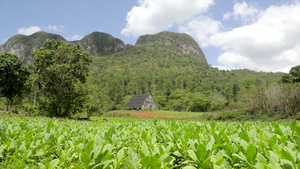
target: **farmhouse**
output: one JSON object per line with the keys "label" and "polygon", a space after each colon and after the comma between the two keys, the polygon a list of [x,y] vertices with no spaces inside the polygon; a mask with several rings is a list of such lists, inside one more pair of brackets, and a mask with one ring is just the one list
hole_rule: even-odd
{"label": "farmhouse", "polygon": [[128,108],[126,109],[146,109],[159,110],[159,109],[153,98],[151,94],[144,94],[140,95],[136,95],[132,96],[132,97],[129,101],[124,108],[124,109]]}

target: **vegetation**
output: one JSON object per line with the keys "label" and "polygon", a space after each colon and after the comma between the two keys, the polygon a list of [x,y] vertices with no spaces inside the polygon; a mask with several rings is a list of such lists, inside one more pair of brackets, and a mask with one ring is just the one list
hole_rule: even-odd
{"label": "vegetation", "polygon": [[91,67],[91,74],[89,79],[89,83],[98,88],[98,94],[95,94],[94,100],[99,100],[98,104],[101,111],[105,111],[122,109],[132,95],[150,93],[154,96],[155,101],[159,104],[160,109],[178,111],[216,111],[226,109],[245,109],[250,107],[249,97],[254,91],[267,88],[279,82],[284,73],[272,73],[256,72],[248,70],[238,70],[226,71],[217,69],[204,64],[202,60],[189,55],[183,54],[177,50],[177,47],[171,45],[162,47],[158,41],[146,44],[141,44],[118,53],[111,55],[93,58],[93,63]]}
{"label": "vegetation", "polygon": [[10,117],[1,115],[0,120],[0,168],[7,168],[120,168],[129,169],[146,168],[181,168],[185,169],[206,168],[300,168],[300,123],[296,121],[268,122],[214,122],[154,120],[149,120],[110,118],[108,122],[102,120],[102,118],[93,117],[94,122],[82,122],[78,121],[35,117],[31,118],[14,116]]}
{"label": "vegetation", "polygon": [[141,45],[154,43],[159,44],[160,47],[172,47],[174,51],[178,51],[182,53],[187,54],[194,57],[195,58],[202,60],[202,63],[207,64],[207,61],[205,56],[198,44],[190,35],[183,33],[176,33],[164,31],[153,35],[146,35],[140,36],[136,43],[136,46]]}
{"label": "vegetation", "polygon": [[280,84],[276,85],[275,85],[263,90],[258,90],[253,92],[252,96],[250,96],[250,107],[252,112],[254,113],[258,113],[260,114],[268,112],[281,113],[286,113],[291,115],[300,111],[300,85],[298,84],[288,84],[286,85]]}
{"label": "vegetation", "polygon": [[43,99],[40,103],[40,109],[44,110],[48,115],[55,116],[67,116],[71,113],[79,112],[82,110],[87,92],[86,86],[84,84],[87,79],[89,69],[89,65],[91,61],[90,56],[86,51],[85,53],[79,45],[74,46],[61,41],[47,40],[42,48],[37,50],[33,53],[34,61],[33,65],[35,70],[33,75],[36,80],[36,84],[38,84],[41,91],[44,95]]}
{"label": "vegetation", "polygon": [[281,80],[285,84],[279,84],[273,85],[267,88],[264,88],[253,91],[252,95],[250,95],[250,109],[252,109],[252,112],[261,114],[264,113],[285,114],[289,114],[291,115],[300,112],[300,86],[299,82],[300,76],[300,65],[292,67],[289,74],[283,76]]}
{"label": "vegetation", "polygon": [[80,40],[76,41],[68,41],[61,36],[60,35],[48,33],[40,31],[28,36],[24,35],[16,35],[8,39],[6,43],[0,46],[0,51],[10,53],[14,53],[26,64],[33,64],[32,52],[39,48],[43,46],[43,45],[47,39],[56,40],[60,40],[68,43],[75,44],[79,44],[84,50],[88,52],[92,55],[105,55],[114,53],[120,51],[125,47],[124,42],[108,34],[99,32],[94,32],[84,37]]}
{"label": "vegetation", "polygon": [[0,46],[0,51],[3,51],[9,53],[16,53],[17,56],[21,59],[23,63],[28,64],[33,63],[32,52],[33,51],[43,46],[44,42],[48,39],[65,41],[65,40],[62,36],[54,34],[43,32],[37,32],[33,34],[28,36],[19,34],[14,36],[7,40],[5,44]]}
{"label": "vegetation", "polygon": [[12,102],[13,103],[14,99],[17,97],[21,98],[22,97],[24,85],[27,79],[28,79],[29,73],[27,69],[19,59],[16,55],[14,55],[7,53],[3,53],[1,54],[0,55],[0,98],[2,97],[6,97],[7,99],[7,109],[6,109],[8,112],[9,106]]}
{"label": "vegetation", "polygon": [[[107,34],[95,32],[72,44],[77,43],[85,47],[90,46],[91,52],[99,55],[92,57],[93,62],[90,67],[86,61],[69,64],[70,60],[64,60],[62,51],[73,51],[68,49],[69,45],[63,44],[68,48],[59,48],[49,45],[57,49],[50,51],[44,47],[33,54],[35,60],[33,64],[29,66],[32,70],[31,81],[27,82],[31,90],[25,99],[25,110],[33,110],[37,101],[39,110],[43,110],[40,114],[50,114],[56,116],[65,116],[71,113],[86,111],[100,114],[109,111],[122,109],[132,95],[150,93],[154,96],[156,102],[162,110],[193,112],[211,112],[229,110],[243,110],[253,115],[267,114],[272,116],[278,114],[287,114],[291,116],[299,112],[299,66],[292,68],[290,74],[257,72],[248,70],[236,70],[226,71],[211,67],[207,63],[204,55],[195,41],[189,35],[166,32],[162,32],[155,35],[146,35],[139,38],[135,46],[125,45],[119,40]],[[58,57],[63,64],[52,63],[52,57]],[[82,63],[85,70],[77,69],[77,63]],[[88,67],[90,71],[90,77],[86,74]],[[50,56],[50,57],[36,57],[37,55]],[[64,83],[59,75],[64,75]],[[57,87],[62,81],[63,87]],[[77,46],[79,53],[83,51]],[[62,104],[66,109],[61,110]]]}
{"label": "vegetation", "polygon": [[[300,117],[300,65],[293,67],[288,74],[258,72],[247,70],[238,70],[226,71],[211,67],[207,63],[204,55],[198,45],[188,35],[163,32],[156,35],[147,35],[140,38],[136,46],[124,45],[122,41],[102,33],[92,33],[80,41],[67,43],[63,41],[47,40],[44,45],[33,53],[33,63],[27,67],[23,65],[16,55],[6,53],[0,54],[0,168],[84,168],[88,169],[117,168],[131,169],[178,168],[186,169],[209,168],[300,168],[300,125],[299,121]],[[131,95],[151,93],[162,111],[109,111],[122,109]],[[10,46],[14,39],[29,49],[36,45],[32,38],[49,37],[46,33],[40,32],[29,36],[18,35],[9,40],[3,47]],[[7,105],[24,105],[23,116],[1,111],[6,97]],[[92,112],[103,117],[92,117],[88,121],[68,120],[60,117],[76,119]],[[89,53],[83,51],[80,45],[87,45],[95,56],[91,57]],[[60,118],[37,117],[37,115],[43,115]],[[108,41],[103,43],[99,38]],[[61,38],[53,34],[54,38]],[[146,120],[137,118],[151,118]]]}
{"label": "vegetation", "polygon": [[286,74],[283,76],[281,81],[284,83],[299,83],[300,81],[300,65],[297,66],[293,67],[292,67],[289,72],[289,74]]}
{"label": "vegetation", "polygon": [[124,42],[119,39],[115,38],[112,36],[108,34],[99,32],[94,32],[88,35],[87,35],[80,40],[79,41],[75,41],[72,43],[79,44],[80,44],[84,50],[89,52],[92,55],[106,55],[122,51],[125,46]]}

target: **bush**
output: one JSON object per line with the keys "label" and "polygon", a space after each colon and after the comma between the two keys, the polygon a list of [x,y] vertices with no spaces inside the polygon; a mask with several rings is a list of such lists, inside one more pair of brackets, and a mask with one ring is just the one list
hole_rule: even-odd
{"label": "bush", "polygon": [[244,115],[245,111],[225,111],[223,112],[222,112],[216,115],[213,119],[214,120],[240,120],[244,119],[245,113]]}
{"label": "bush", "polygon": [[300,112],[299,112],[295,114],[295,120],[300,120]]}
{"label": "bush", "polygon": [[257,90],[252,93],[248,99],[250,104],[250,108],[253,114],[263,113],[274,114],[280,114],[284,113],[288,115],[290,115],[296,112],[300,112],[300,85],[298,84],[277,84],[279,85],[274,85],[265,89]]}
{"label": "bush", "polygon": [[211,100],[209,98],[205,97],[203,98],[199,97],[195,97],[195,99],[194,97],[190,105],[187,110],[187,111],[196,112],[205,112],[209,110],[211,106]]}
{"label": "bush", "polygon": [[40,111],[35,107],[29,105],[25,105],[24,107],[25,115],[31,116],[35,116],[42,115]]}

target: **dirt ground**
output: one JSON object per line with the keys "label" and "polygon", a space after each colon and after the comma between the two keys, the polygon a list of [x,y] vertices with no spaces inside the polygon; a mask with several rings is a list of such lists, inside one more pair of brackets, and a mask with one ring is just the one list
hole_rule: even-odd
{"label": "dirt ground", "polygon": [[170,119],[174,120],[189,119],[196,119],[200,117],[200,116],[182,115],[169,113],[157,112],[138,111],[121,111],[117,113],[128,114],[129,114],[133,117],[139,118],[154,119]]}

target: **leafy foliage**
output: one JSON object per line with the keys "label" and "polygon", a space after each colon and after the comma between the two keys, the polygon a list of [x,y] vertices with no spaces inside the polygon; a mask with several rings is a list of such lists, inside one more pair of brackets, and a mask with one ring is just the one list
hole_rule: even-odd
{"label": "leafy foliage", "polygon": [[[211,111],[222,110],[225,108],[239,108],[241,109],[249,107],[249,96],[255,90],[268,87],[278,82],[283,74],[281,73],[272,73],[256,72],[248,70],[238,70],[226,71],[211,67],[203,63],[203,61],[190,55],[184,54],[178,51],[177,46],[171,45],[161,47],[161,42],[154,42],[143,44],[129,48],[124,51],[112,55],[93,57],[93,63],[91,67],[91,75],[88,83],[98,89],[95,100],[99,100],[100,109],[103,111],[122,109],[130,97],[137,94],[151,93],[160,109],[166,110],[183,111]],[[196,107],[196,103],[201,104],[201,100],[205,100],[203,108],[191,108]]]}
{"label": "leafy foliage", "polygon": [[12,54],[6,53],[1,53],[0,56],[0,97],[5,97],[7,98],[8,106],[10,102],[13,102],[14,97],[17,96],[21,96],[23,92],[24,85],[27,79],[28,79],[29,73],[27,69],[23,64],[18,58],[17,56]]}
{"label": "leafy foliage", "polygon": [[90,57],[88,53],[83,51],[79,45],[72,45],[65,43],[61,41],[47,40],[42,48],[36,50],[33,54],[34,60],[35,76],[37,77],[37,81],[40,87],[46,98],[40,104],[40,108],[46,110],[50,115],[59,116],[66,116],[70,114],[70,113],[74,113],[82,108],[87,92],[84,83],[86,82],[89,70],[89,65],[91,61]]}
{"label": "leafy foliage", "polygon": [[[50,79],[42,78],[41,74],[38,76],[32,75],[32,92],[27,100],[29,104],[35,105],[36,100],[41,100],[39,107],[51,112],[59,111],[55,103],[59,102],[72,109],[72,112],[81,111],[83,98],[88,92],[88,102],[83,106],[88,107],[89,112],[103,112],[111,110],[122,109],[132,95],[140,94],[151,93],[161,109],[165,110],[186,111],[215,111],[227,109],[246,109],[255,110],[255,113],[267,111],[266,109],[258,110],[259,105],[258,99],[263,103],[262,99],[266,98],[266,92],[272,89],[281,78],[284,73],[272,73],[256,72],[248,70],[238,70],[226,71],[211,67],[207,64],[206,59],[198,44],[189,35],[169,32],[163,32],[153,35],[146,35],[139,38],[135,46],[125,45],[122,41],[104,33],[95,32],[85,36],[81,41],[67,42],[69,43],[81,45],[84,49],[94,55],[99,55],[93,57],[93,61],[91,69],[91,75],[87,80],[88,87],[89,91],[84,91],[83,83],[79,76],[85,76],[84,74],[80,75],[73,72],[85,72],[81,70],[73,71],[72,76],[75,75],[80,82],[58,91],[58,88],[49,90],[49,86],[45,88],[46,80],[50,83]],[[67,66],[68,60],[59,66],[50,58],[55,54],[44,47],[44,62],[37,60],[32,69],[37,70],[36,67],[40,66],[40,70],[45,70],[54,77],[56,73],[66,77],[56,77],[57,80],[62,78],[66,80],[63,84],[66,86],[73,81],[67,72],[72,69],[77,69],[76,66]],[[28,49],[34,46],[40,46],[45,38],[58,39],[64,40],[60,36],[43,32],[39,32],[30,36],[18,35],[9,40],[10,42],[1,47],[9,47],[16,42],[24,43]],[[78,97],[69,97],[59,100],[55,97],[50,98],[49,93],[51,90],[66,96],[78,92]],[[297,68],[291,70],[292,74],[297,76]],[[46,66],[53,64],[57,66],[52,68]],[[40,87],[44,92],[37,92]],[[282,92],[292,93],[285,89]],[[64,55],[62,48],[60,55]],[[69,100],[75,101],[69,104]],[[35,98],[33,102],[31,101],[33,97]],[[32,41],[35,38],[39,40]],[[291,80],[289,74],[288,79]],[[58,84],[58,80],[54,83]],[[65,111],[67,115],[69,111]]]}
{"label": "leafy foliage", "polygon": [[67,120],[43,118],[11,117],[0,116],[0,168],[68,168],[122,168],[126,169],[149,168],[182,168],[186,169],[203,168],[298,168],[300,161],[300,121],[260,122],[218,122],[212,121],[208,122],[190,121],[147,120],[131,119],[120,119],[110,118],[109,122],[105,122],[100,118],[92,118],[97,122],[82,122]]}
{"label": "leafy foliage", "polygon": [[299,83],[300,81],[300,65],[298,65],[296,66],[291,68],[289,72],[289,74],[284,75],[281,80],[284,83]]}

